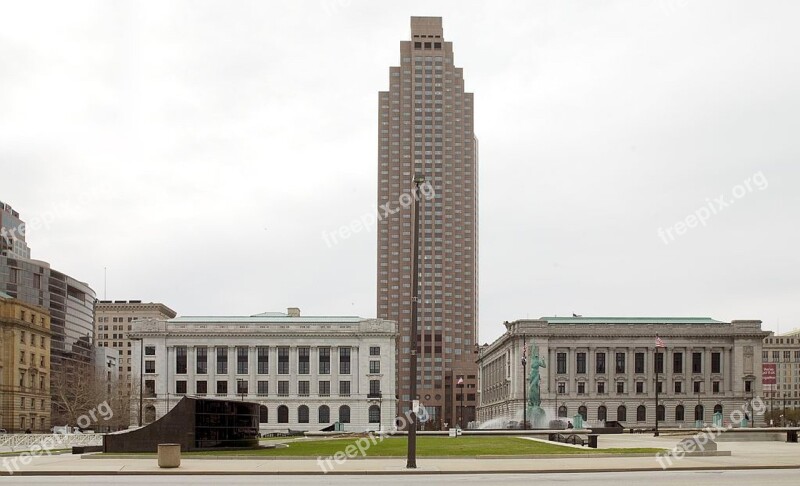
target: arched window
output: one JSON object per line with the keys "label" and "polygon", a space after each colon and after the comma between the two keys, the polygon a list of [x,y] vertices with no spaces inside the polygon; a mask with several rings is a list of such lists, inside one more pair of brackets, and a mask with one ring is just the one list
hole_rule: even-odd
{"label": "arched window", "polygon": [[723,408],[721,404],[718,404],[714,406],[713,412],[716,413],[721,413],[723,412]]}
{"label": "arched window", "polygon": [[289,421],[289,410],[287,406],[283,405],[282,405],[278,407],[278,423],[288,423]]}
{"label": "arched window", "polygon": [[578,414],[581,415],[584,421],[587,421],[587,410],[586,406],[581,405],[578,409]]}
{"label": "arched window", "polygon": [[675,409],[675,421],[680,422],[685,421],[685,416],[684,418],[685,413],[684,406],[682,405],[677,405]]}
{"label": "arched window", "polygon": [[603,421],[604,423],[607,419],[607,410],[606,406],[599,406],[597,411],[598,421]]}
{"label": "arched window", "polygon": [[147,405],[145,408],[144,415],[144,422],[147,423],[151,423],[155,421],[156,419],[156,411],[155,406],[151,405]]}
{"label": "arched window", "polygon": [[568,415],[568,411],[566,406],[565,405],[561,405],[558,410],[558,417],[562,417],[566,418]]}
{"label": "arched window", "polygon": [[642,422],[646,421],[646,407],[643,405],[641,405],[637,407],[637,420],[638,422]]}
{"label": "arched window", "polygon": [[309,409],[306,405],[302,405],[298,407],[298,423],[309,423]]}
{"label": "arched window", "polygon": [[318,408],[318,422],[321,424],[326,424],[330,423],[330,411],[329,406],[323,405]]}
{"label": "arched window", "polygon": [[657,418],[657,420],[662,421],[666,421],[665,407],[662,405],[658,405],[656,412]]}
{"label": "arched window", "polygon": [[625,406],[624,405],[620,405],[617,410],[617,421],[621,422],[625,422],[627,419],[627,411]]}
{"label": "arched window", "polygon": [[259,408],[259,422],[262,423],[268,423],[268,409],[265,405],[260,405]]}
{"label": "arched window", "polygon": [[378,405],[371,405],[368,410],[368,415],[369,423],[380,423],[381,410]]}
{"label": "arched window", "polygon": [[704,419],[704,410],[702,405],[698,405],[696,406],[695,407],[695,421],[699,421],[697,420],[703,421]]}
{"label": "arched window", "polygon": [[339,409],[339,422],[342,423],[350,423],[350,407],[346,405],[342,405]]}

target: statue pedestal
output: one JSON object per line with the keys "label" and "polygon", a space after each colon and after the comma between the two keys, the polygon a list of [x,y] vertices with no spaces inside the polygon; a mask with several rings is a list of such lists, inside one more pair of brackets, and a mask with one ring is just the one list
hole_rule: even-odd
{"label": "statue pedestal", "polygon": [[545,428],[548,426],[545,410],[538,406],[528,406],[528,419],[530,423],[532,428]]}

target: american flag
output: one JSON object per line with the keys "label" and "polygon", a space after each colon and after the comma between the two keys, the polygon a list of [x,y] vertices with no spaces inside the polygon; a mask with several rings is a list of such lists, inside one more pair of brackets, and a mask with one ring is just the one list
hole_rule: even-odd
{"label": "american flag", "polygon": [[525,362],[527,357],[528,347],[528,345],[527,340],[524,340],[524,342],[522,352],[522,361]]}
{"label": "american flag", "polygon": [[657,335],[655,340],[655,344],[656,348],[666,348],[666,346],[663,340]]}

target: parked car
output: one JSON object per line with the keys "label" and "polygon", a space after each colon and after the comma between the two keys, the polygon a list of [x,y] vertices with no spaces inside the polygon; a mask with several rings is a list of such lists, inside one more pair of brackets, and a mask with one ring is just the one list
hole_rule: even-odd
{"label": "parked car", "polygon": [[7,433],[6,429],[0,429],[0,435],[2,435],[7,434]]}

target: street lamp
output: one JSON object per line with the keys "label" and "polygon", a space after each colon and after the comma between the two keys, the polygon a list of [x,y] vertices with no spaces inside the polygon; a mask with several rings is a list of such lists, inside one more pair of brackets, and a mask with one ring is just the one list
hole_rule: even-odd
{"label": "street lamp", "polygon": [[140,373],[139,380],[140,382],[139,399],[138,424],[140,428],[143,426],[143,383],[144,379],[143,366],[143,359],[144,355],[143,350],[143,337],[135,338],[139,341],[140,345]]}
{"label": "street lamp", "polygon": [[786,402],[787,394],[783,392],[783,401],[782,420],[782,426],[786,428],[786,421],[787,423],[786,416]]}
{"label": "street lamp", "polygon": [[458,380],[457,385],[460,389],[460,399],[459,422],[459,426],[463,431],[464,427],[463,423],[464,417],[463,411],[464,411],[463,405],[464,395],[464,380],[462,375]]}
{"label": "street lamp", "polygon": [[414,408],[417,392],[417,333],[418,326],[417,319],[418,315],[419,289],[419,218],[420,196],[420,185],[426,181],[422,174],[415,174],[413,181],[415,188],[414,200],[413,237],[412,269],[411,324],[410,349],[411,356],[410,369],[410,391],[411,409],[409,415],[408,446],[407,453],[407,469],[416,468],[416,437],[417,417]]}

